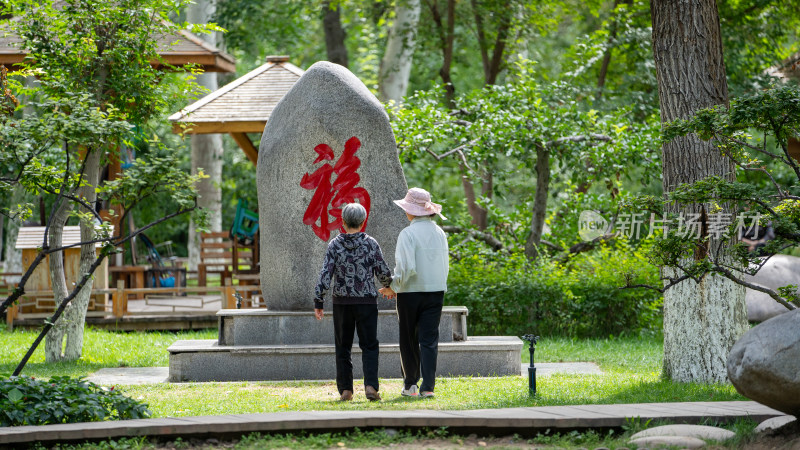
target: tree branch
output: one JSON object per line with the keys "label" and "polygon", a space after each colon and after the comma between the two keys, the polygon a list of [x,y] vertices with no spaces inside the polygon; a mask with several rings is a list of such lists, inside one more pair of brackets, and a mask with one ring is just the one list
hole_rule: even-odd
{"label": "tree branch", "polygon": [[488,233],[477,230],[470,229],[466,229],[456,226],[450,226],[446,225],[441,227],[445,232],[452,233],[466,233],[472,237],[480,240],[490,246],[493,250],[498,251],[502,250],[505,246],[496,238]]}

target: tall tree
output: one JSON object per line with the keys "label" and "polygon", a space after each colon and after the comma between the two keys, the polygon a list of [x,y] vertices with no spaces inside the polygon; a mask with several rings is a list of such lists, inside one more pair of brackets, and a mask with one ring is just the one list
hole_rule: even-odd
{"label": "tall tree", "polygon": [[[88,277],[75,294],[69,294],[60,257],[61,229],[71,215],[80,217],[81,239],[80,274],[91,274],[108,252],[106,248],[99,258],[94,249],[99,239],[108,239],[109,232],[95,208],[102,164],[109,156],[118,158],[118,150],[130,133],[130,123],[145,125],[155,115],[163,112],[173,92],[162,83],[163,77],[152,64],[157,58],[155,32],[175,32],[178,28],[167,18],[175,5],[159,0],[118,0],[110,3],[93,0],[15,0],[7,2],[8,8],[20,18],[10,23],[31,57],[26,63],[31,72],[39,75],[41,95],[54,101],[40,108],[69,116],[73,112],[97,111],[111,130],[94,130],[88,121],[85,129],[68,128],[69,136],[63,138],[62,156],[64,179],[60,186],[43,185],[45,176],[26,178],[23,170],[16,180],[27,189],[59,195],[50,220],[52,232],[42,246],[56,251],[49,260],[56,304],[60,305],[53,324],[47,324],[46,360],[77,359],[81,355],[84,323],[92,285]],[[50,151],[49,146],[59,147],[51,141],[45,141],[44,151]],[[147,189],[145,178],[140,176],[141,189]],[[36,156],[21,163],[38,162]],[[22,136],[23,141],[37,137]],[[21,184],[20,180],[38,180]],[[54,139],[61,139],[58,134],[52,133]],[[160,175],[169,176],[169,170]],[[62,320],[56,320],[62,312]]]}
{"label": "tall tree", "polygon": [[399,0],[395,7],[395,19],[389,34],[384,55],[381,61],[379,79],[380,100],[385,101],[392,100],[399,103],[406,94],[408,86],[416,40],[417,26],[420,14],[420,0]]}
{"label": "tall tree", "polygon": [[[657,73],[662,124],[691,117],[699,109],[728,104],[728,94],[718,10],[715,0],[693,0],[682,2],[651,0],[653,50]],[[707,275],[698,282],[688,279],[673,286],[664,293],[664,375],[676,381],[689,382],[724,382],[726,378],[726,362],[729,349],[747,328],[744,288],[721,276]],[[701,140],[696,134],[689,134],[663,144],[663,190],[670,193],[683,183],[692,183],[710,176],[717,176],[725,180],[734,181],[734,163],[719,151],[713,143]],[[665,212],[700,220],[700,242],[708,238],[709,204],[673,204]],[[716,253],[723,242],[709,239],[701,244],[694,258],[701,259],[709,252]],[[675,278],[675,267],[663,266],[662,276]]]}
{"label": "tall tree", "polygon": [[338,1],[324,0],[322,3],[322,17],[328,61],[348,67],[348,54],[345,42],[346,34],[342,26],[341,21],[340,6]]}
{"label": "tall tree", "polygon": [[[223,142],[221,134],[192,134],[191,139],[191,162],[193,175],[203,171],[208,177],[200,181],[198,185],[198,204],[209,211],[209,221],[208,226],[211,231],[222,231],[222,206],[221,181],[223,153]],[[196,0],[188,6],[186,13],[187,21],[194,24],[207,24],[211,22],[216,12],[216,0]],[[200,247],[196,224],[192,221],[189,228],[188,254],[190,267],[196,267],[200,260],[199,255]],[[218,90],[218,83],[217,72],[207,72],[197,76],[196,82],[211,92]],[[213,32],[208,34],[200,34],[201,38],[212,46],[218,46],[217,33]]]}

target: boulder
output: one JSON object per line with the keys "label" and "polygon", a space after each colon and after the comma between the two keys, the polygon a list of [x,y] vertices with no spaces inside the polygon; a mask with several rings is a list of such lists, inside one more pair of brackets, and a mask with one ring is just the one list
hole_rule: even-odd
{"label": "boulder", "polygon": [[[405,197],[407,186],[397,153],[396,142],[385,109],[366,86],[346,68],[329,62],[318,62],[309,68],[275,107],[264,130],[260,144],[257,171],[261,257],[260,272],[262,293],[268,309],[280,311],[310,310],[313,306],[314,289],[329,240],[338,234],[338,203],[357,201],[368,207],[369,214],[365,231],[377,240],[391,269],[394,265],[394,254],[397,235],[408,223],[404,213],[391,201]],[[394,309],[394,303],[381,298],[380,309]]]}
{"label": "boulder", "polygon": [[754,430],[755,433],[759,433],[780,428],[792,422],[796,422],[796,418],[794,416],[785,416],[775,417],[768,419],[760,423]]}
{"label": "boulder", "polygon": [[673,424],[650,428],[639,432],[631,436],[631,440],[645,437],[664,436],[677,436],[692,437],[706,440],[725,441],[734,437],[736,433],[722,428],[701,425],[683,424]]}
{"label": "boulder", "polygon": [[[800,277],[800,258],[787,255],[773,255],[755,276],[745,276],[745,280],[774,289],[791,284],[796,284]],[[764,293],[747,288],[746,297],[748,320],[752,322],[762,322],[789,310]]]}
{"label": "boulder", "polygon": [[800,309],[796,309],[772,318],[754,327],[746,333],[735,343],[730,352],[727,363],[728,377],[739,393],[751,399],[787,414],[797,416],[800,412]]}

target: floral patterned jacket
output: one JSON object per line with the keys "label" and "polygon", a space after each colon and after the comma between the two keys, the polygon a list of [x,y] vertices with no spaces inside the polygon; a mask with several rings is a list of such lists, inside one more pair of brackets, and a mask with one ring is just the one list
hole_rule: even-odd
{"label": "floral patterned jacket", "polygon": [[392,279],[392,273],[384,259],[379,245],[376,240],[363,232],[351,234],[341,233],[331,240],[328,247],[315,291],[314,305],[318,309],[323,308],[325,296],[330,289],[333,280],[333,304],[377,304],[377,292],[374,281],[375,276],[384,287],[390,286]]}

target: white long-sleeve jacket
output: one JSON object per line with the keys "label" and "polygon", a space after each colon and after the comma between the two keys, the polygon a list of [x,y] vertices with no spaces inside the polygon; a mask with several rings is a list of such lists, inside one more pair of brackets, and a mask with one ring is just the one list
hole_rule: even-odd
{"label": "white long-sleeve jacket", "polygon": [[397,242],[395,257],[395,266],[391,288],[397,293],[411,292],[434,292],[447,290],[447,280],[449,269],[449,258],[447,238],[444,231],[429,217],[415,217],[409,225],[400,232]]}

